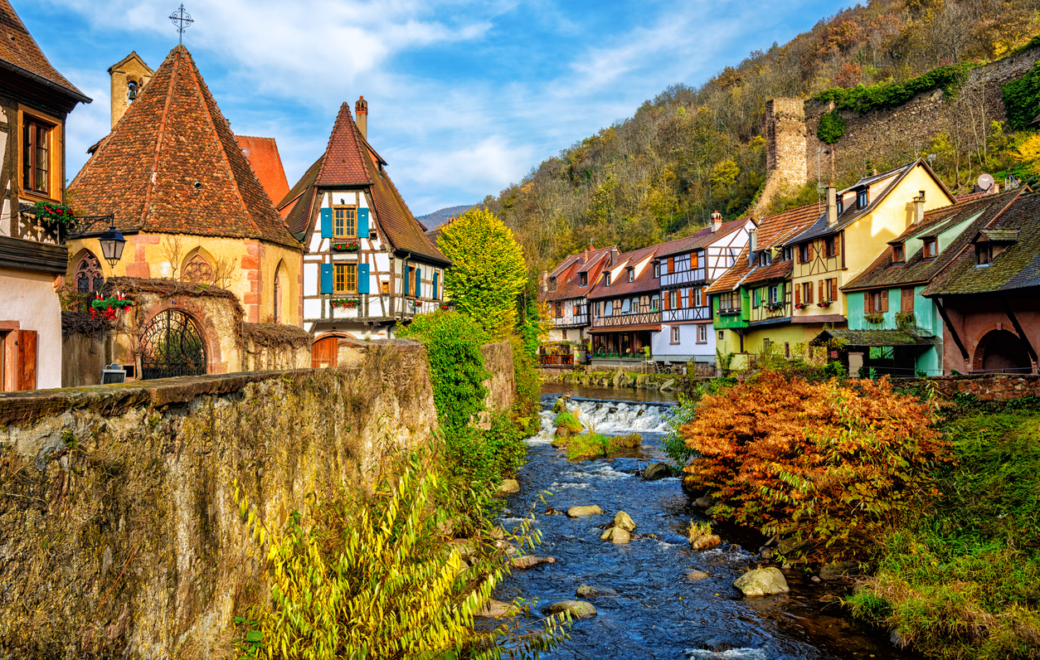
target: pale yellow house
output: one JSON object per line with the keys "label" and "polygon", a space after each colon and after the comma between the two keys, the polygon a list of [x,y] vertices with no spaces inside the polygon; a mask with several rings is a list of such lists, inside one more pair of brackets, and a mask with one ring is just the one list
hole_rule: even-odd
{"label": "pale yellow house", "polygon": [[793,311],[790,324],[803,327],[802,341],[808,342],[815,338],[827,323],[832,327],[844,327],[848,314],[846,299],[841,289],[868,268],[882,252],[892,249],[889,243],[896,240],[909,227],[923,218],[925,211],[955,203],[955,198],[924,160],[919,160],[894,170],[866,177],[847,189],[837,192],[833,186],[827,188],[827,203],[825,211],[813,226],[784,243],[784,249],[791,251],[794,263],[791,279]]}

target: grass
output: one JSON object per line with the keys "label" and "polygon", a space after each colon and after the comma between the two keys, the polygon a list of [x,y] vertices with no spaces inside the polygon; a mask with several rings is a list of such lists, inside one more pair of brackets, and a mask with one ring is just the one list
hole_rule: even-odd
{"label": "grass", "polygon": [[1040,410],[1014,412],[978,412],[947,422],[957,463],[939,468],[942,496],[931,509],[887,537],[882,544],[875,581],[846,600],[855,614],[897,630],[902,638],[920,651],[942,658],[1040,658]]}
{"label": "grass", "polygon": [[580,433],[585,429],[574,413],[566,410],[558,414],[555,420],[555,426],[558,428],[565,428],[569,433],[574,434]]}
{"label": "grass", "polygon": [[553,442],[553,447],[566,447],[568,460],[583,460],[606,457],[623,449],[641,446],[641,436],[637,433],[621,436],[605,436],[590,430],[590,432],[566,438],[559,438]]}

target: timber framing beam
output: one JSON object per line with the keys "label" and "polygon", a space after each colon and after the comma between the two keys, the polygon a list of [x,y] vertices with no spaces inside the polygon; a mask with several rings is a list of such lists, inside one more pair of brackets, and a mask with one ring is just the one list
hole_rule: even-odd
{"label": "timber framing beam", "polygon": [[1038,361],[1037,354],[1014,313],[1006,298],[1002,297],[1000,299],[1005,312],[1020,338],[1024,343],[1027,349],[1029,355],[1035,366]]}
{"label": "timber framing beam", "polygon": [[935,298],[935,305],[946,327],[954,341],[967,365],[969,358],[968,352],[950,320],[942,301],[940,298]]}

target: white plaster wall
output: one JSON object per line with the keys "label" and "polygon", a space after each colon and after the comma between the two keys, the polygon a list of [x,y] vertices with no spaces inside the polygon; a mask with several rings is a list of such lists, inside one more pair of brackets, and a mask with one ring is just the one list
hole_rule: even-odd
{"label": "white plaster wall", "polygon": [[37,389],[61,388],[61,377],[62,342],[61,333],[61,310],[58,296],[54,289],[54,275],[28,273],[0,268],[0,288],[3,304],[0,308],[0,321],[18,321],[22,330],[32,330],[38,333]]}
{"label": "white plaster wall", "polygon": [[[711,323],[693,324],[679,325],[680,331],[680,344],[671,344],[671,325],[662,324],[662,330],[652,334],[652,348],[653,356],[659,361],[666,360],[670,357],[675,356],[693,357],[698,361],[715,361],[716,355],[715,351],[716,347],[715,333]],[[697,343],[697,331],[698,325],[706,325],[706,331],[707,343]]]}

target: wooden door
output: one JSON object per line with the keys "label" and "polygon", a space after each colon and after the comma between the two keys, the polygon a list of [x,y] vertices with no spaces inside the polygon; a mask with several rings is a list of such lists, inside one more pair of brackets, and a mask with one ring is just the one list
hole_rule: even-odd
{"label": "wooden door", "polygon": [[21,330],[18,336],[18,360],[17,387],[18,391],[35,390],[37,386],[37,354],[38,336],[36,331]]}
{"label": "wooden door", "polygon": [[328,337],[314,342],[312,346],[312,368],[320,368],[333,367],[337,366],[337,357],[338,337]]}

